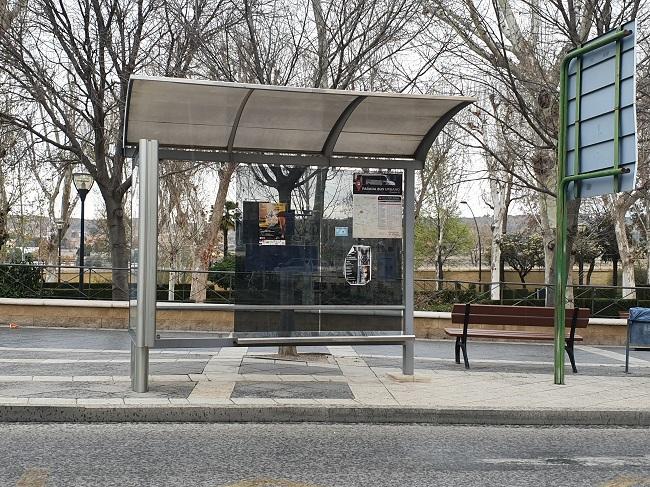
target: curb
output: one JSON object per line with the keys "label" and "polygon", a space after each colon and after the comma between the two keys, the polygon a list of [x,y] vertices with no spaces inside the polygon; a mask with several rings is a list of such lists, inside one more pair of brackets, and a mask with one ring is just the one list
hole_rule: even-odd
{"label": "curb", "polygon": [[438,408],[363,406],[242,406],[127,406],[120,407],[94,406],[31,406],[5,405],[0,407],[0,423],[22,422],[27,423],[54,422],[97,423],[146,422],[247,423],[295,423],[304,422],[327,423],[405,423],[487,425],[529,425],[613,426],[650,427],[650,410],[585,410],[551,409],[450,409]]}

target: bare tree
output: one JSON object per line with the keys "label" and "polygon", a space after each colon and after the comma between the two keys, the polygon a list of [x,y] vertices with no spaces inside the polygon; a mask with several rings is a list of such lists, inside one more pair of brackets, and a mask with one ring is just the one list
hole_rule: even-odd
{"label": "bare tree", "polygon": [[[516,173],[517,154],[513,147],[508,129],[502,121],[509,119],[513,112],[507,106],[503,107],[498,97],[492,93],[488,96],[490,111],[478,109],[473,111],[474,119],[468,122],[472,138],[479,141],[489,184],[489,195],[486,199],[493,212],[490,260],[490,295],[492,300],[500,300],[503,277],[503,260],[501,256],[501,238],[506,234],[508,213],[513,197],[514,174]],[[503,109],[510,111],[510,115],[498,113]]]}
{"label": "bare tree", "polygon": [[[43,119],[35,120],[5,111],[0,112],[0,119],[30,132],[38,139],[72,155],[95,179],[106,207],[113,269],[113,299],[126,299],[128,253],[124,209],[124,196],[131,183],[130,177],[126,177],[124,156],[117,149],[123,127],[124,104],[130,74],[141,68],[148,52],[142,48],[145,42],[155,43],[156,26],[147,23],[155,4],[139,0],[127,2],[116,0],[108,3],[90,0],[73,5],[52,0],[36,0],[22,7],[22,14],[16,17],[9,27],[0,31],[0,71],[12,82],[15,93],[42,110]],[[52,127],[64,136],[58,142],[47,127]]]}
{"label": "bare tree", "polygon": [[[430,0],[429,13],[454,31],[462,42],[455,60],[463,65],[464,86],[468,77],[474,86],[494,86],[496,82],[502,89],[504,101],[525,121],[522,127],[513,128],[519,139],[519,146],[528,153],[526,167],[532,168],[532,174],[523,176],[513,171],[514,181],[534,189],[538,193],[541,230],[544,240],[546,282],[554,282],[555,200],[554,196],[556,167],[557,101],[556,97],[561,62],[566,52],[585,41],[595,33],[603,33],[626,19],[635,17],[642,5],[641,0],[629,0],[616,3],[591,0],[583,2],[540,2],[536,0],[494,0],[487,2],[468,0],[457,2],[446,0]],[[579,201],[570,210],[570,235],[575,234]],[[552,294],[548,293],[547,304],[552,304]]]}

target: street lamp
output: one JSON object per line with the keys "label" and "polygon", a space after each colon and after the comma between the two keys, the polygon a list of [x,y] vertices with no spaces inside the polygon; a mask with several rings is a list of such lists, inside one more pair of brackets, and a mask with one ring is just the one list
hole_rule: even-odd
{"label": "street lamp", "polygon": [[65,222],[58,218],[55,222],[58,234],[58,271],[57,276],[58,274],[57,282],[60,283],[61,281],[61,259],[62,237],[62,233],[64,226]]}
{"label": "street lamp", "polygon": [[87,173],[74,173],[72,176],[75,187],[81,201],[81,219],[79,255],[79,288],[80,294],[83,294],[84,266],[84,255],[85,251],[84,246],[84,210],[86,197],[93,185],[94,181],[93,177]]}
{"label": "street lamp", "polygon": [[477,220],[470,206],[465,200],[459,202],[467,206],[471,213],[476,227],[478,242],[478,256],[479,274],[478,278],[479,282],[479,288],[482,282],[482,250],[480,233],[478,225]]}

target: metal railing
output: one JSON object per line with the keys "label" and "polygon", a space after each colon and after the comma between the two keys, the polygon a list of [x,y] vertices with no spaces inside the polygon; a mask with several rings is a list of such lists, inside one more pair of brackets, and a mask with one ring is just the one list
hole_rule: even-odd
{"label": "metal railing", "polygon": [[[84,266],[83,288],[79,287],[79,266],[62,266],[42,264],[0,264],[0,297],[105,300],[112,299],[112,275],[116,270],[126,271],[130,270],[108,267]],[[554,285],[530,284],[523,288],[520,282],[500,282],[501,289],[498,300],[491,300],[491,289],[500,283],[479,283],[473,281],[424,279],[415,279],[414,285],[416,309],[442,311],[450,310],[452,304],[458,302],[491,303],[517,306],[528,305],[544,305],[546,295],[553,292]],[[197,301],[191,293],[192,274],[200,273],[207,274],[207,285],[197,291],[206,293],[206,302],[234,304],[232,289],[246,285],[246,279],[268,281],[259,289],[264,290],[273,283],[277,286],[280,282],[278,272],[248,273],[237,274],[233,271],[212,270],[199,272],[187,269],[158,269],[157,301],[190,302]],[[593,317],[618,317],[620,313],[634,306],[650,307],[650,286],[627,287],[599,285],[579,286],[570,286],[573,291],[573,302],[576,306],[589,308]],[[304,283],[305,288],[310,286],[314,289],[342,280],[336,273],[318,273],[294,274],[294,281]],[[388,281],[389,286],[401,287],[401,280]]]}
{"label": "metal railing", "polygon": [[[471,281],[424,279],[415,279],[416,309],[430,308],[437,311],[451,309],[452,302],[488,303],[518,306],[532,305],[543,306],[546,301],[546,296],[554,292],[554,284],[531,283],[524,286],[520,282],[480,283]],[[629,287],[602,285],[573,285],[566,288],[573,291],[572,304],[579,307],[589,308],[593,317],[619,317],[619,313],[636,306],[650,307],[650,285]],[[499,289],[501,287],[498,299],[491,299],[492,288]]]}

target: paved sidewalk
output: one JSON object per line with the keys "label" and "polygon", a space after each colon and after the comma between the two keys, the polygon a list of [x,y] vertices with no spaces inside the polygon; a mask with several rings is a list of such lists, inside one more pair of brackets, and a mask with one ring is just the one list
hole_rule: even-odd
{"label": "paved sidewalk", "polygon": [[[271,351],[264,349],[226,348],[213,352],[153,352],[150,392],[142,394],[132,392],[128,375],[128,354],[124,350],[60,349],[28,349],[32,358],[11,354],[22,349],[0,349],[0,358],[26,371],[49,364],[53,372],[49,375],[0,375],[0,421],[56,420],[65,421],[120,421],[131,420],[154,421],[301,421],[446,422],[504,424],[601,424],[650,425],[650,362],[639,358],[633,359],[633,374],[620,373],[620,363],[613,373],[583,375],[567,372],[566,386],[553,385],[552,370],[547,363],[536,362],[544,371],[532,372],[515,364],[504,369],[491,366],[499,360],[478,360],[469,372],[446,359],[419,358],[415,377],[401,376],[396,356],[375,354],[360,356],[353,347],[331,346],[298,361],[279,360]],[[598,350],[605,359],[619,359],[616,351]],[[88,371],[87,375],[75,375],[80,368]],[[62,375],[68,366],[73,375]]]}

